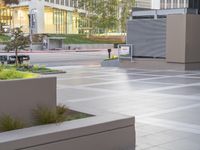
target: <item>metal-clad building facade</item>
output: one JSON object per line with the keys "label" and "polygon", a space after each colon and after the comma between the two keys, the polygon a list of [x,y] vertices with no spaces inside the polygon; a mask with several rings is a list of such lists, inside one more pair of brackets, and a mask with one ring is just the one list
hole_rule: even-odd
{"label": "metal-clad building facade", "polygon": [[166,44],[166,19],[164,18],[160,19],[137,19],[128,21],[127,26],[127,44],[133,44],[134,46],[134,54],[132,54],[136,57],[160,57],[165,58]]}

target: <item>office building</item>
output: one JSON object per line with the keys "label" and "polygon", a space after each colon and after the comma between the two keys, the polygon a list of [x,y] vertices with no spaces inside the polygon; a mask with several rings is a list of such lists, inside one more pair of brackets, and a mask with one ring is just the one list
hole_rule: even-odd
{"label": "office building", "polygon": [[[136,0],[136,7],[140,8],[155,9],[166,9],[181,8],[187,8],[189,5],[189,0]],[[193,3],[192,1],[190,2]],[[193,0],[194,1],[196,0]]]}
{"label": "office building", "polygon": [[2,27],[9,28],[13,28],[22,26],[23,31],[27,33],[29,32],[29,14],[31,14],[32,24],[34,28],[33,32],[36,33],[41,33],[70,34],[75,34],[79,32],[80,28],[79,29],[79,24],[82,23],[82,27],[87,23],[83,23],[84,21],[80,18],[80,14],[85,12],[85,10],[84,5],[77,0],[20,0],[19,4],[17,5],[12,5],[8,7],[0,4],[0,23]]}

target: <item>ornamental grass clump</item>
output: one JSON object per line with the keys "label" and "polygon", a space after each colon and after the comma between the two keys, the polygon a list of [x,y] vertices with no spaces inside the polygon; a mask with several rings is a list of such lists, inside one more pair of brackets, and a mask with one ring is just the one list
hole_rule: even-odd
{"label": "ornamental grass clump", "polygon": [[67,109],[64,105],[60,106],[57,106],[56,109],[51,109],[47,107],[42,106],[38,106],[33,112],[35,120],[35,122],[37,125],[41,125],[53,123],[60,123],[65,121],[66,119],[66,112],[68,111],[68,107]]}
{"label": "ornamental grass clump", "polygon": [[9,131],[13,130],[20,129],[24,128],[24,123],[23,123],[18,119],[14,118],[9,115],[4,115],[0,117],[0,131],[2,132]]}

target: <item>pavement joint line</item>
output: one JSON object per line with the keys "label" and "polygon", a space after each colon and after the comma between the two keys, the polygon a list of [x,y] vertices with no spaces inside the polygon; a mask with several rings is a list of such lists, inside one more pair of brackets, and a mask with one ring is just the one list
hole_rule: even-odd
{"label": "pavement joint line", "polygon": [[143,123],[156,126],[162,127],[174,130],[180,131],[187,132],[195,134],[200,134],[200,125],[191,124],[187,123],[184,123],[173,121],[163,119],[151,118],[145,118],[137,119],[136,117],[136,122]]}
{"label": "pavement joint line", "polygon": [[66,101],[69,102],[75,103],[78,102],[89,101],[97,99],[107,98],[111,97],[114,97],[126,95],[128,94],[121,94],[117,93],[113,94],[114,93],[106,95],[99,96],[95,96],[87,98],[74,99]]}
{"label": "pavement joint line", "polygon": [[[98,75],[91,75],[90,77],[90,75],[82,77],[78,76],[80,77],[74,77],[66,78],[68,77],[60,78],[57,79],[58,81],[63,80],[78,79],[93,78],[106,77],[110,77],[114,75],[113,74],[109,74],[105,75],[107,74],[103,75],[104,74],[100,75],[102,74]],[[129,75],[139,75],[137,76],[141,75],[143,74],[135,74],[129,73],[131,74],[127,73]],[[122,76],[126,77],[126,75],[124,74],[119,74],[116,76]],[[156,76],[158,75],[152,75],[153,78],[154,77],[164,77],[162,76],[158,76],[160,75]],[[114,79],[106,79],[104,80],[108,80],[112,81]],[[146,76],[150,77],[151,75],[144,75],[142,76]],[[74,75],[72,74],[71,74],[69,75]],[[171,77],[170,75],[169,77]],[[99,78],[101,79],[103,78]]]}
{"label": "pavement joint line", "polygon": [[157,92],[165,90],[173,89],[178,88],[188,87],[193,86],[200,86],[200,81],[199,83],[195,83],[187,84],[177,85],[164,87],[160,87],[147,90],[144,92]]}
{"label": "pavement joint line", "polygon": [[170,109],[167,109],[163,110],[150,113],[142,115],[135,116],[139,119],[149,117],[155,116],[168,113],[175,112],[188,109],[200,107],[200,103],[195,103],[197,104],[193,104],[185,106],[178,107]]}
{"label": "pavement joint line", "polygon": [[164,76],[160,77],[156,77],[141,79],[134,79],[123,81],[114,81],[108,82],[94,83],[90,84],[80,85],[81,86],[93,86],[104,85],[113,84],[122,83],[126,83],[132,81],[142,81],[156,79],[163,79],[167,77],[162,77]]}
{"label": "pavement joint line", "polygon": [[[62,78],[56,79],[58,80],[62,80],[75,79],[89,78],[102,77],[110,77],[114,75],[112,74],[106,74],[108,75],[104,74],[99,74],[101,75],[91,75],[90,77],[90,75],[82,77],[78,76],[80,77],[74,77],[66,78],[68,77]],[[73,75],[72,73],[71,75]],[[121,76],[120,74],[119,76]]]}
{"label": "pavement joint line", "polygon": [[158,82],[144,81],[140,82],[143,83],[148,83],[155,84],[159,84],[163,85],[161,84],[171,85],[175,85],[175,84],[179,85],[183,85],[185,84],[172,83],[166,83],[162,82]]}
{"label": "pavement joint line", "polygon": [[[70,100],[73,102],[87,101],[103,98],[119,96],[126,96],[131,94],[128,92],[124,91],[123,92],[125,93],[120,93],[116,90],[112,90],[104,89],[103,90],[99,88],[88,87],[80,86],[72,86],[60,85],[59,83],[58,88],[58,90],[61,90],[67,88],[79,89],[83,90],[87,89],[88,90],[92,90],[93,88],[93,91],[102,92],[108,92],[109,94],[110,95],[98,96],[87,98],[82,98],[74,100]],[[193,96],[189,95],[191,96],[181,95],[174,95],[159,93],[150,93],[149,91],[145,90],[137,90],[132,93],[131,93],[132,96],[134,93],[134,96],[147,95],[147,96],[150,95],[159,96],[157,95],[163,96],[163,95],[167,97],[174,97],[187,99],[188,98],[194,100],[199,101],[199,96]],[[112,95],[113,94],[115,95]]]}
{"label": "pavement joint line", "polygon": [[[73,103],[86,101],[97,100],[101,99],[102,98],[116,97],[121,96],[126,96],[131,94],[126,92],[125,93],[121,93],[117,92],[116,93],[112,94],[114,93],[111,94],[111,93],[108,95],[99,96],[95,96],[87,98],[82,98],[78,99],[68,100],[68,102],[73,102]],[[179,98],[177,97],[181,98],[180,97],[185,99],[188,98],[192,99],[193,100],[200,101],[199,98],[200,97],[194,96],[190,96],[176,95],[162,94],[165,95],[167,97],[175,97]],[[153,94],[151,93],[145,93],[145,91],[141,91],[143,90],[139,91],[135,91],[133,94],[132,92],[131,95],[135,94],[133,95],[135,96],[148,95],[146,96]],[[161,95],[160,93],[156,94],[154,95],[158,95],[158,94]],[[83,88],[84,90],[84,87]]]}
{"label": "pavement joint line", "polygon": [[200,101],[200,100],[199,96],[191,95],[176,95],[161,93],[152,93],[146,92],[148,93],[142,92],[144,93],[139,93],[140,95],[143,94],[141,95],[154,96],[162,96],[163,98],[163,96],[171,98],[179,98],[186,99],[189,100],[187,99],[198,101]]}
{"label": "pavement joint line", "polygon": [[[134,81],[141,81],[152,80],[159,79],[168,78],[168,76],[158,76],[150,78],[138,79],[125,80],[121,81],[116,81],[108,80],[112,82],[107,82],[95,83],[89,84],[79,85],[82,86],[93,86],[98,85],[96,86],[101,85],[111,84],[120,83],[124,83]],[[102,75],[97,76],[99,77]],[[104,76],[103,74],[102,77]],[[177,76],[172,76],[175,77]],[[81,79],[80,76],[79,78]],[[95,78],[94,76],[93,78]],[[106,81],[108,81],[107,79]],[[156,85],[156,82],[155,83]]]}
{"label": "pavement joint line", "polygon": [[79,86],[74,86],[60,85],[61,84],[58,85],[59,89],[67,89],[65,88],[70,89],[86,90],[92,91],[103,92],[111,93],[115,94],[117,92],[113,90],[102,89],[96,88],[85,87]]}
{"label": "pavement joint line", "polygon": [[195,79],[200,79],[200,75],[199,77],[195,76],[179,76],[182,78]]}

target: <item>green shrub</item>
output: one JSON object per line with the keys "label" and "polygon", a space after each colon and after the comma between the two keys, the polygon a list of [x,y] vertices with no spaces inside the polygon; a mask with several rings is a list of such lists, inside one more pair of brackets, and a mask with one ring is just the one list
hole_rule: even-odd
{"label": "green shrub", "polygon": [[2,65],[0,65],[0,72],[2,72],[5,67]]}
{"label": "green shrub", "polygon": [[57,108],[55,109],[51,109],[47,107],[42,106],[38,106],[37,109],[36,109],[33,111],[35,120],[36,122],[36,124],[40,125],[53,123],[57,123],[64,122],[66,120],[66,116],[65,112],[66,113],[68,109],[63,105],[64,106],[57,106]]}
{"label": "green shrub", "polygon": [[38,75],[31,73],[18,71],[14,69],[2,69],[0,73],[0,80],[4,80],[15,79],[32,78],[37,77]]}
{"label": "green shrub", "polygon": [[40,67],[38,66],[40,65],[34,65],[32,69],[34,71],[38,71]]}
{"label": "green shrub", "polygon": [[4,116],[0,117],[0,131],[4,131],[2,132],[7,131],[9,131],[19,129],[24,128],[24,125],[20,120],[13,118],[9,115],[2,115]]}

